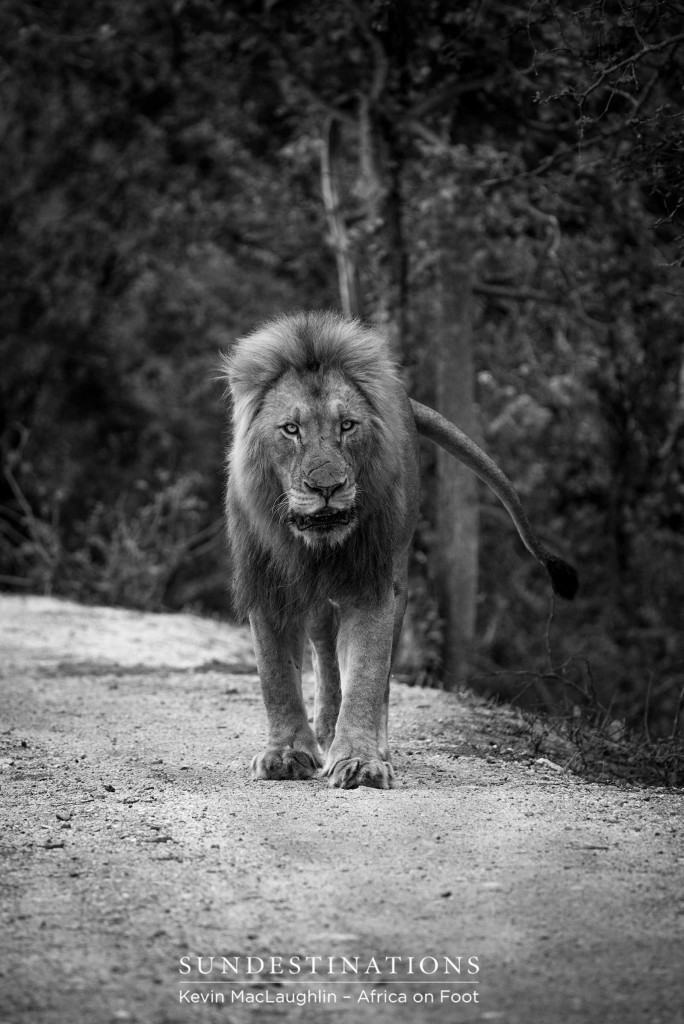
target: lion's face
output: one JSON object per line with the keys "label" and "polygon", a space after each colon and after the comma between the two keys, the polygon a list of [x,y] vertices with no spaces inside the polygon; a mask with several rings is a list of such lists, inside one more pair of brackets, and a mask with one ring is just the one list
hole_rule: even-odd
{"label": "lion's face", "polygon": [[358,474],[370,424],[370,411],[361,393],[336,370],[326,372],[286,373],[266,395],[255,424],[261,443],[283,492],[274,510],[295,536],[311,547],[332,546],[342,544],[355,528],[358,520]]}

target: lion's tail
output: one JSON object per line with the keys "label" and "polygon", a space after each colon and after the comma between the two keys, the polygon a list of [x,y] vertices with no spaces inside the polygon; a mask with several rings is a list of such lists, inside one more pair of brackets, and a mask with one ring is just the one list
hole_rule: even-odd
{"label": "lion's tail", "polygon": [[578,574],[574,567],[549,552],[541,542],[531,527],[521,502],[511,482],[496,464],[471,438],[433,409],[412,400],[411,405],[418,431],[438,444],[470,469],[492,489],[507,509],[524,544],[531,553],[547,570],[555,593],[568,600],[573,599],[578,589]]}

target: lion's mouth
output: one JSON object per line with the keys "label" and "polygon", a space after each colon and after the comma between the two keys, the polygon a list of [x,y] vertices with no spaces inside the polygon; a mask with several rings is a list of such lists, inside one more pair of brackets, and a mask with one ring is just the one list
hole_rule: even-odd
{"label": "lion's mouth", "polygon": [[354,509],[335,509],[325,508],[320,511],[312,514],[301,514],[293,513],[290,518],[292,523],[301,531],[312,530],[326,532],[341,526],[349,525],[352,521],[354,514]]}

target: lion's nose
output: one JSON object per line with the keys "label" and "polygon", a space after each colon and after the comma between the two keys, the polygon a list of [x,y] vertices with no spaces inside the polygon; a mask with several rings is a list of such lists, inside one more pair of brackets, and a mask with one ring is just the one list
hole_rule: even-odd
{"label": "lion's nose", "polygon": [[303,480],[304,488],[310,492],[320,495],[327,501],[335,493],[345,487],[347,483],[347,477],[339,482],[334,482],[333,484],[325,486],[311,480]]}

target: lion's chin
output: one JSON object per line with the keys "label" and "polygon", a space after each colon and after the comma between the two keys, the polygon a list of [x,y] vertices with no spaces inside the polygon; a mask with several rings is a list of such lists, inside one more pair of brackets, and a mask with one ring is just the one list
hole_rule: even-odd
{"label": "lion's chin", "polygon": [[300,513],[291,513],[288,520],[292,532],[310,547],[337,546],[343,543],[353,530],[356,523],[356,511],[352,508],[342,510],[326,509],[314,514]]}

